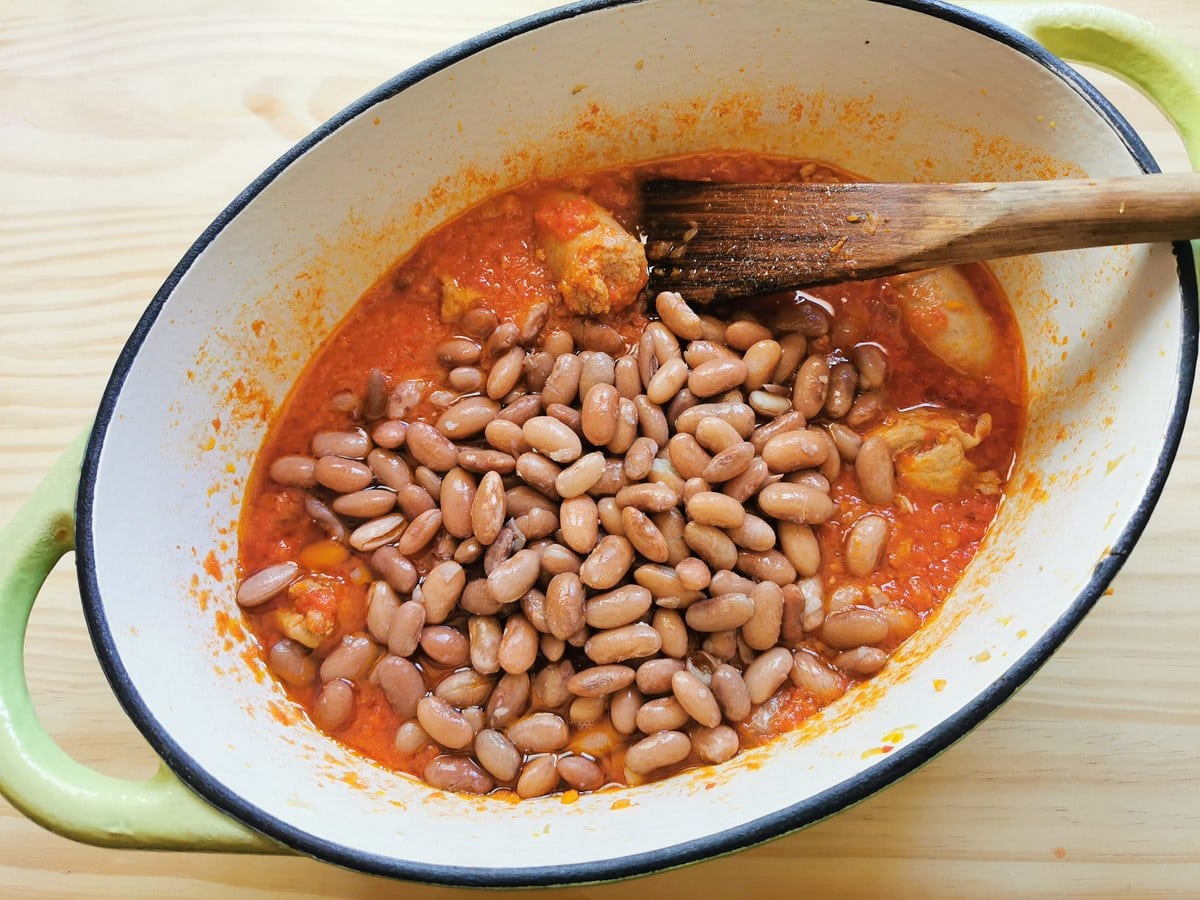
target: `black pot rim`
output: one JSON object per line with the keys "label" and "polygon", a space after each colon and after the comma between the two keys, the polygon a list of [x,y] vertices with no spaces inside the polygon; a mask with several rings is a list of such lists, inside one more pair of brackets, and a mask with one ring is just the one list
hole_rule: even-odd
{"label": "black pot rim", "polygon": [[[518,887],[564,885],[614,880],[666,870],[756,845],[812,824],[860,801],[924,764],[963,736],[995,710],[1035,673],[1091,609],[1128,557],[1159,498],[1182,437],[1197,361],[1197,285],[1190,244],[1175,243],[1183,307],[1176,402],[1150,482],[1127,526],[1070,606],[1028,651],[969,705],[863,772],[814,796],[748,823],[670,847],[587,863],[514,868],[448,866],[376,855],[314,836],[272,815],[226,787],[189,755],[150,711],[122,663],[107,621],[96,577],[93,517],[96,482],[104,440],[122,387],[138,351],[169,296],[202,251],[270,183],[310,149],[364,111],[457,62],[524,33],[598,10],[637,3],[645,0],[586,0],[537,14],[477,36],[408,69],[356,101],[286,152],[232,201],[194,243],[153,298],[122,351],[104,393],[84,459],[77,503],[77,569],[84,613],[98,659],[122,707],[162,759],[193,790],[216,807],[266,836],[310,856],[355,870],[417,882],[474,887]],[[1129,123],[1084,77],[1029,38],[988,17],[936,0],[867,0],[918,12],[962,27],[1014,49],[1039,63],[1089,103],[1117,134],[1144,172],[1159,172],[1159,166]]]}

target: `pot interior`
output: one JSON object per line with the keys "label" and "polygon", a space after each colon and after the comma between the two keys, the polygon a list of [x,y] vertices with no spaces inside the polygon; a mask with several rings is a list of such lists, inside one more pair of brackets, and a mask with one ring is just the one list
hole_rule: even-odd
{"label": "pot interior", "polygon": [[431,227],[484,196],[533,176],[707,149],[737,148],[827,159],[872,179],[948,181],[1130,175],[1143,171],[1137,155],[1095,102],[1042,61],[942,11],[858,0],[721,3],[657,0],[563,16],[435,61],[381,89],[276,167],[221,218],[168,283],[125,353],[101,414],[80,534],[95,571],[83,571],[87,608],[104,664],[132,716],[158,749],[208,798],[275,837],[348,865],[427,879],[522,883],[596,877],[656,868],[767,837],[834,811],[915,765],[958,736],[1026,676],[1103,587],[1106,560],[1126,554],[1176,416],[1186,328],[1176,260],[1168,244],[1041,255],[995,265],[1023,328],[1029,369],[1030,423],[1008,498],[988,540],[941,614],[905,645],[877,678],[792,733],[729,764],[618,792],[511,804],[445,795],[358,758],[314,729],[263,669],[234,604],[238,514],[248,474],[270,418],[305,362],[367,286]]}

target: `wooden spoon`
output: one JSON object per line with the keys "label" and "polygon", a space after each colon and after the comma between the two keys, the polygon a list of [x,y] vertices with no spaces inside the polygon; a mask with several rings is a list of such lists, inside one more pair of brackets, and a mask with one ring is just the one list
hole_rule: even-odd
{"label": "wooden spoon", "polygon": [[1030,253],[1200,237],[1200,173],[1138,176],[1104,180],[1074,179],[1036,182],[937,184],[844,183],[830,184],[740,184],[659,180],[644,185],[644,218],[652,290],[679,291],[686,299],[704,302],[721,297],[743,297],[819,284],[867,278]]}

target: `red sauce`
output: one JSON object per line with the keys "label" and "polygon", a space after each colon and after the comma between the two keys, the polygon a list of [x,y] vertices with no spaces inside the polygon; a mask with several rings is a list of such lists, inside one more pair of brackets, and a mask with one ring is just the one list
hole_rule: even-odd
{"label": "red sauce", "polygon": [[[457,292],[513,321],[539,301],[554,308],[547,329],[568,324],[536,238],[533,211],[539,193],[554,187],[584,193],[633,231],[638,223],[638,184],[650,177],[708,178],[727,181],[852,180],[850,175],[826,164],[749,154],[703,154],[529,184],[487,200],[431,234],[365,293],[303,372],[269,432],[250,483],[240,525],[241,577],[283,560],[302,559],[313,574],[295,602],[298,611],[336,620],[336,627],[314,652],[321,659],[348,633],[364,629],[370,554],[330,552],[325,535],[305,513],[302,492],[273,483],[266,472],[271,461],[285,454],[305,454],[316,430],[356,428],[353,416],[332,408],[332,397],[347,390],[361,396],[373,366],[400,380],[414,378],[444,386],[433,348],[456,330],[440,317],[440,303],[447,292]],[[854,344],[871,341],[885,350],[890,370],[885,396],[888,409],[939,408],[992,416],[992,434],[966,456],[980,470],[990,469],[1007,479],[1023,427],[1025,370],[1019,330],[999,286],[985,266],[962,267],[1002,339],[1002,356],[986,379],[969,379],[949,367],[910,334],[896,306],[894,285],[887,279],[815,289],[810,293],[834,311],[834,328],[815,344],[832,357],[846,358]],[[872,508],[891,523],[887,557],[874,574],[857,578],[847,574],[843,550],[847,529],[869,506],[860,498],[852,467],[846,465],[833,486],[834,518],[817,529],[823,559],[821,575],[826,584],[880,589],[924,621],[937,610],[977,551],[1003,496],[968,489],[949,497],[913,489],[903,491],[911,507]],[[376,686],[359,682],[354,717],[336,736],[342,742],[391,768],[417,774],[436,753],[431,747],[410,756],[397,752],[392,741],[401,721]],[[794,727],[822,706],[809,692],[788,685],[768,702],[772,714],[766,729],[742,723],[743,747]],[[566,203],[535,223],[567,239],[591,228],[586,205]],[[274,608],[291,604],[287,596],[247,613],[263,651],[282,636]],[[647,318],[633,308],[607,320],[634,344]],[[611,779],[622,782],[623,748],[602,761]],[[288,689],[295,702],[311,711],[316,691],[312,686]],[[425,406],[409,419],[432,422],[434,410]],[[789,297],[760,301],[760,305],[804,301]],[[429,670],[433,682],[448,673]],[[433,563],[416,560],[422,573]]]}
{"label": "red sauce", "polygon": [[537,227],[551,234],[559,240],[565,242],[595,227],[597,220],[590,204],[579,195],[569,195],[564,199],[551,205],[540,206],[534,214],[534,222]]}

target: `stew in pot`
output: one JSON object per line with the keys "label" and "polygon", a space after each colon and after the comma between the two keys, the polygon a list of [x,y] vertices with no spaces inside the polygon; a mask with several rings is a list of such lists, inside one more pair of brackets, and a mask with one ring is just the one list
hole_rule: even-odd
{"label": "stew in pot", "polygon": [[447,790],[532,796],[636,783],[723,760],[788,730],[886,666],[891,652],[934,614],[973,557],[998,509],[1024,422],[1024,365],[1020,335],[1005,296],[986,266],[968,266],[699,308],[678,295],[646,292],[647,263],[673,251],[643,244],[638,235],[638,185],[651,176],[738,181],[847,180],[851,175],[823,162],[731,153],[697,155],[530,183],[490,199],[431,233],[369,289],[307,367],[269,431],[243,506],[238,596],[270,667],[317,726],[373,760]]}

